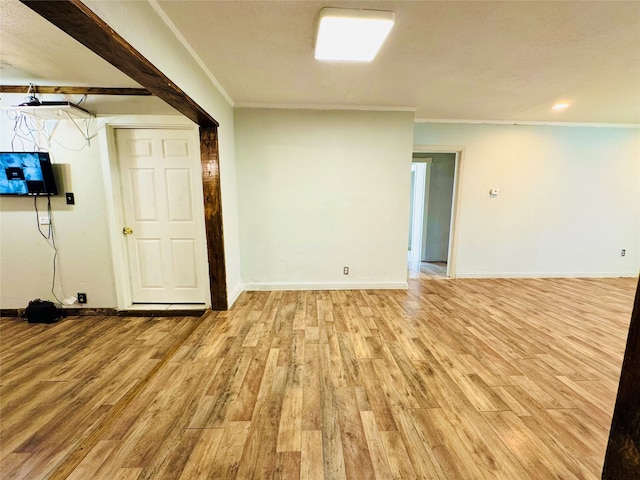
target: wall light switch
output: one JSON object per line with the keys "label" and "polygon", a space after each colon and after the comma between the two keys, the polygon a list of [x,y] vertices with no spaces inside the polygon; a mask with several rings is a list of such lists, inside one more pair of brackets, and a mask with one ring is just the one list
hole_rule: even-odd
{"label": "wall light switch", "polygon": [[69,205],[74,205],[75,203],[74,193],[70,192],[67,192],[66,194],[65,192],[66,202]]}

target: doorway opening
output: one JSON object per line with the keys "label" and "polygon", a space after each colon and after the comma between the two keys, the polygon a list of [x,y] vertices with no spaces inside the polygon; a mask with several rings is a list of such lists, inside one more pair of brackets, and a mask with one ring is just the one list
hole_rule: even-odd
{"label": "doorway opening", "polygon": [[455,276],[452,262],[454,213],[459,157],[459,152],[414,152],[412,162],[411,185],[411,211],[409,235],[408,264],[409,278],[447,278]]}

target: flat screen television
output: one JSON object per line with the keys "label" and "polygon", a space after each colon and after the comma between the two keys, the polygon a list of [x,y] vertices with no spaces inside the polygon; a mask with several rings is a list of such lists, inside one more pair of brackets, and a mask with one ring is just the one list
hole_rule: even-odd
{"label": "flat screen television", "polygon": [[49,154],[48,152],[0,152],[0,195],[11,195],[15,196],[26,195],[57,195],[58,193]]}

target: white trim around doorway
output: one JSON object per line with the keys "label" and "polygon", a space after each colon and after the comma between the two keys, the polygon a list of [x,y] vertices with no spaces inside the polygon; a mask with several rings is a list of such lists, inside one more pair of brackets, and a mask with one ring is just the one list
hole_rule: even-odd
{"label": "white trim around doorway", "polygon": [[450,238],[447,262],[447,278],[456,278],[456,268],[459,224],[460,222],[460,187],[464,162],[462,161],[464,154],[464,146],[424,145],[413,145],[413,153],[451,153],[455,154],[455,165],[453,191],[451,220],[450,225]]}

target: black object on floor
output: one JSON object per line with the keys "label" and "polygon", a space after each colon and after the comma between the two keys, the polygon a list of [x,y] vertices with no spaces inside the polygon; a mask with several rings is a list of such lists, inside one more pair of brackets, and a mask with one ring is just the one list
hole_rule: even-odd
{"label": "black object on floor", "polygon": [[30,301],[22,316],[27,319],[29,323],[44,323],[49,324],[57,322],[64,316],[64,312],[56,306],[53,302],[39,299]]}

